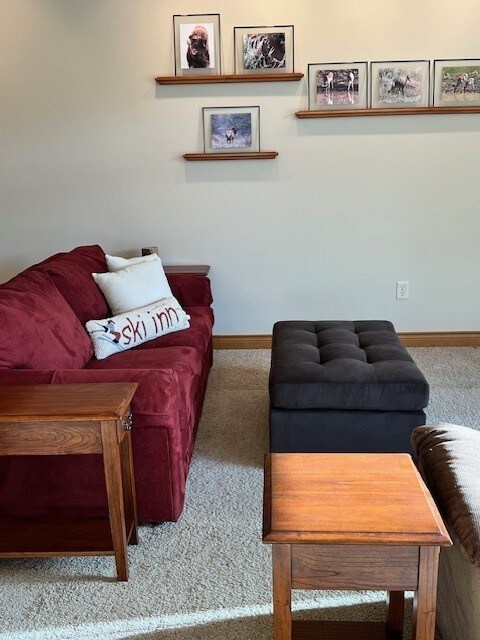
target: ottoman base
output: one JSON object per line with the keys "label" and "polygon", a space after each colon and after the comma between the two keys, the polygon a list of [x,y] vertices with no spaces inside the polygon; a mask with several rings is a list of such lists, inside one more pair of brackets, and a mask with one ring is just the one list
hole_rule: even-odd
{"label": "ottoman base", "polygon": [[426,416],[423,410],[409,411],[328,410],[315,409],[290,410],[271,407],[270,414],[270,451],[277,453],[313,453],[317,452],[332,453],[398,453],[402,452],[413,454],[410,438],[414,428],[425,424]]}

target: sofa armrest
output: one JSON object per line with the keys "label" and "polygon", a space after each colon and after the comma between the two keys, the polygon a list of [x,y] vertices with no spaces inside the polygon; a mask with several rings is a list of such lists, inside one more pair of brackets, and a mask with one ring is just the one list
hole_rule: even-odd
{"label": "sofa armrest", "polygon": [[181,407],[181,392],[177,372],[172,369],[149,370],[137,369],[83,369],[77,370],[38,371],[34,370],[0,370],[0,385],[59,384],[134,382],[138,382],[138,387],[131,404],[132,411],[135,416],[135,427],[149,426],[170,427],[175,426]]}
{"label": "sofa armrest", "polygon": [[172,369],[84,369],[80,370],[59,370],[55,371],[52,382],[56,384],[63,384],[123,382],[138,382],[138,387],[132,400],[131,408],[135,418],[135,426],[172,426],[181,408],[181,394],[177,372]]}
{"label": "sofa armrest", "polygon": [[167,274],[167,279],[171,288],[173,295],[179,302],[182,307],[193,307],[197,306],[208,307],[213,303],[210,280],[207,276],[190,274]]}
{"label": "sofa armrest", "polygon": [[462,426],[443,423],[419,427],[413,431],[412,441],[418,455],[420,469],[429,487],[448,526],[452,529],[459,541],[462,549],[470,561],[480,567],[480,482],[478,477],[480,469],[480,433],[473,429]]}

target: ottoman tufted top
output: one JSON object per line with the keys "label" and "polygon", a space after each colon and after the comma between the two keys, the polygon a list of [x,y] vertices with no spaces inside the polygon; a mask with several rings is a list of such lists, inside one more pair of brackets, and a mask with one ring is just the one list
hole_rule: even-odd
{"label": "ottoman tufted top", "polygon": [[270,400],[273,407],[288,409],[337,409],[410,411],[423,409],[428,405],[429,387],[424,376],[401,343],[391,322],[385,321],[288,321],[276,323],[273,330],[272,363],[270,375]]}

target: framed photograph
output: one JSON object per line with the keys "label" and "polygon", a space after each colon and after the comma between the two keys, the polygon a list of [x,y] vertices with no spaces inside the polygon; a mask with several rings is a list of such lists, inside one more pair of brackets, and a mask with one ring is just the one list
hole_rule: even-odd
{"label": "framed photograph", "polygon": [[234,28],[234,46],[235,74],[290,73],[294,72],[294,28],[292,24],[287,26],[278,26],[264,27],[258,26]]}
{"label": "framed photograph", "polygon": [[434,106],[463,105],[480,105],[480,59],[459,59],[455,60],[434,60]]}
{"label": "framed photograph", "polygon": [[345,63],[317,63],[308,65],[309,106],[309,110],[362,109],[367,108],[368,62],[347,62]]}
{"label": "framed photograph", "polygon": [[427,107],[429,104],[430,70],[430,61],[416,60],[414,61],[400,61],[372,62],[370,75],[371,89],[371,108]]}
{"label": "framed photograph", "polygon": [[220,75],[221,70],[220,21],[220,14],[194,14],[190,15],[173,15],[174,32],[175,76],[195,75]]}
{"label": "framed photograph", "polygon": [[204,153],[223,153],[232,152],[236,153],[260,151],[260,106],[240,106],[236,107],[203,107]]}

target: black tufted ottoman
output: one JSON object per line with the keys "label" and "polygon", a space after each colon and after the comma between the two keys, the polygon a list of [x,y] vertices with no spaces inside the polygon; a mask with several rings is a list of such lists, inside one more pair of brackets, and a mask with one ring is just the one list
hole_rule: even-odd
{"label": "black tufted ottoman", "polygon": [[424,376],[400,342],[392,323],[385,321],[318,321],[279,322],[274,326],[270,378],[270,451],[275,452],[412,452],[410,440],[412,429],[425,423],[424,409],[428,404],[429,386]]}

